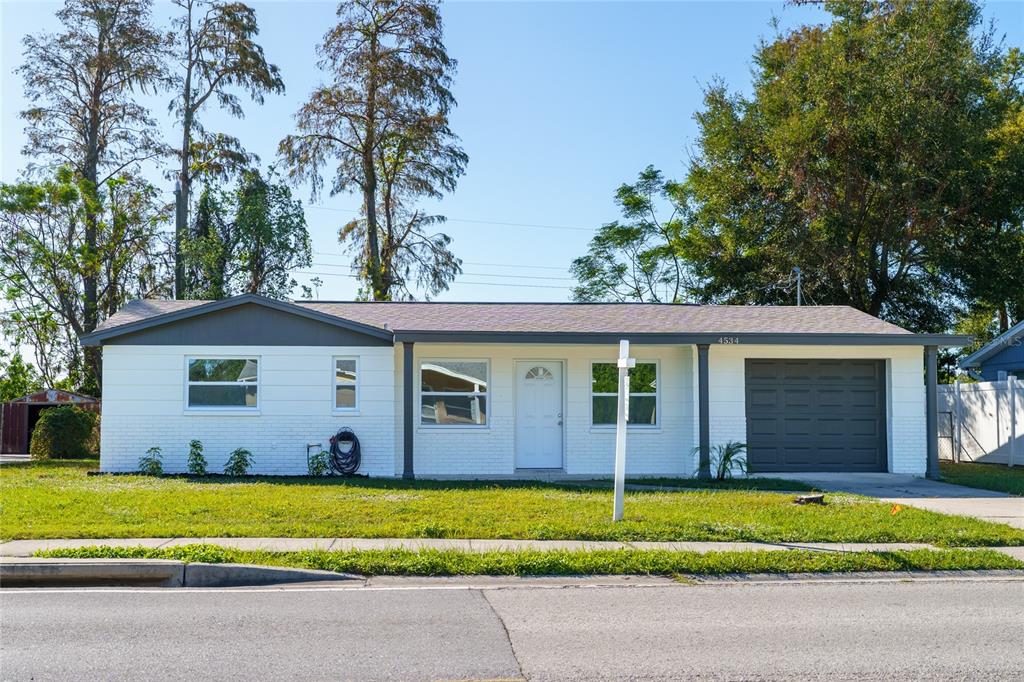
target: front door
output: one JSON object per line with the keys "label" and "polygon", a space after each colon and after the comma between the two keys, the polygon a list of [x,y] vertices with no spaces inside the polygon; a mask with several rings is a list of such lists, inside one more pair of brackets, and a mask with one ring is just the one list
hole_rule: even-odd
{"label": "front door", "polygon": [[516,363],[517,381],[516,442],[516,468],[560,469],[563,465],[562,363],[555,361],[520,361]]}

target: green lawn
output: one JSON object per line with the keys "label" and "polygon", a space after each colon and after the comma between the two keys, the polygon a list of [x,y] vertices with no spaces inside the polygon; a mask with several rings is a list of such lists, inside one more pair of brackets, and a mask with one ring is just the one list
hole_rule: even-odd
{"label": "green lawn", "polygon": [[82,558],[152,558],[214,563],[239,563],[284,566],[368,575],[422,575],[435,576],[468,575],[712,575],[744,573],[810,573],[817,572],[1023,569],[1024,563],[992,550],[918,550],[891,552],[754,551],[697,553],[656,550],[536,551],[498,551],[481,553],[434,550],[400,550],[271,552],[234,550],[208,545],[190,545],[165,549],[94,547],[39,552],[36,556]]}
{"label": "green lawn", "polygon": [[1009,467],[1005,465],[991,464],[941,462],[940,467],[942,479],[947,482],[972,487],[1004,492],[1015,495],[1024,496],[1024,466]]}
{"label": "green lawn", "polygon": [[442,482],[359,479],[250,478],[246,479],[85,475],[95,462],[43,462],[0,466],[0,538],[47,538],[268,536],[273,537],[418,537],[637,540],[923,542],[954,546],[1024,545],[1024,530],[905,507],[892,514],[892,506],[849,495],[828,494],[826,506],[793,504],[793,494],[736,490],[627,493],[625,522],[611,523],[611,491],[532,482]]}
{"label": "green lawn", "polygon": [[[816,491],[814,487],[804,483],[785,479],[769,478],[736,478],[720,480],[704,480],[692,478],[653,477],[651,478],[627,478],[626,483],[629,484],[675,488],[708,489],[723,490],[751,490],[770,491],[807,492]],[[601,483],[612,485],[611,479],[600,479]]]}

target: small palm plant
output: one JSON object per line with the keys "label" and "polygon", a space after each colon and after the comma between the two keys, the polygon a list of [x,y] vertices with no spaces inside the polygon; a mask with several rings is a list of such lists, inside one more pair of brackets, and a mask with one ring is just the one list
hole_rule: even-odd
{"label": "small palm plant", "polygon": [[138,459],[138,469],[141,474],[152,476],[159,476],[163,474],[162,463],[162,452],[160,447],[154,446],[147,450],[146,454]]}
{"label": "small palm plant", "polygon": [[207,472],[207,461],[203,454],[203,446],[200,440],[192,440],[190,443],[190,449],[187,462],[188,470],[193,476],[204,476]]}
{"label": "small palm plant", "polygon": [[717,460],[716,479],[721,480],[732,478],[734,469],[745,476],[747,472],[746,444],[734,441],[730,441],[722,445],[714,446],[713,451],[713,458]]}
{"label": "small palm plant", "polygon": [[228,476],[245,476],[252,465],[253,461],[253,455],[249,450],[242,448],[238,448],[231,453],[224,466],[224,474]]}

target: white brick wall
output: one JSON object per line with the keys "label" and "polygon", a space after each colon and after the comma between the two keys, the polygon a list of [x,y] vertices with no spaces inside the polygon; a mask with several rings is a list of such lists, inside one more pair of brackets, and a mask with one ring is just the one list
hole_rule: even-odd
{"label": "white brick wall", "polygon": [[[185,471],[189,440],[197,438],[204,442],[211,471],[219,471],[230,450],[245,446],[255,454],[254,474],[305,474],[307,443],[324,443],[340,426],[352,426],[364,446],[361,472],[379,477],[402,474],[402,345],[394,347],[261,347],[105,346],[101,469],[108,471],[132,471],[149,446],[161,446],[166,471]],[[618,346],[590,345],[435,344],[418,342],[414,347],[416,399],[415,464],[416,476],[511,476],[515,474],[515,368],[517,360],[560,360],[564,368],[564,470],[571,475],[610,475],[613,470],[614,429],[590,426],[590,362],[615,360]],[[922,348],[916,347],[759,346],[713,345],[710,350],[711,444],[746,440],[744,359],[748,358],[877,358],[887,360],[890,472],[924,475],[926,460]],[[696,353],[694,347],[633,345],[631,351],[637,359],[659,361],[659,427],[630,429],[626,470],[632,475],[690,475],[696,470],[697,418]],[[419,363],[424,358],[487,359],[491,365],[487,429],[429,428],[419,426]],[[186,355],[259,355],[261,377],[259,413],[194,413],[183,408]],[[359,356],[359,414],[333,413],[333,356]]]}
{"label": "white brick wall", "polygon": [[[201,439],[210,472],[219,472],[230,451],[243,446],[254,453],[253,474],[303,474],[307,473],[306,444],[322,443],[326,449],[329,437],[344,425],[352,428],[360,438],[363,458],[361,472],[386,477],[394,474],[394,355],[391,347],[271,347],[140,346],[116,345],[104,347],[104,387],[101,438],[101,469],[105,471],[132,471],[149,446],[161,446],[165,472],[185,472],[189,440]],[[257,356],[260,361],[259,411],[255,413],[191,412],[185,409],[185,357],[190,355]],[[333,358],[337,356],[359,356],[359,413],[333,412]]]}
{"label": "white brick wall", "polygon": [[[417,420],[415,438],[415,472],[417,476],[488,475],[512,476],[515,472],[515,367],[518,360],[559,360],[564,366],[564,472],[573,475],[610,475],[614,470],[614,429],[592,427],[590,421],[591,361],[616,361],[618,345],[515,345],[489,344],[469,345],[418,343],[414,346],[417,392],[419,364],[424,358],[485,359],[490,361],[489,426],[483,429],[420,427]],[[689,472],[689,453],[694,444],[692,395],[690,381],[692,348],[684,346],[650,346],[633,344],[631,354],[639,360],[657,360],[659,364],[660,399],[657,428],[630,429],[627,451],[627,471],[632,474],[683,475]],[[396,366],[401,368],[401,346],[396,348]],[[396,393],[401,401],[400,374]],[[395,469],[401,471],[400,452]],[[402,443],[400,422],[397,443]]]}

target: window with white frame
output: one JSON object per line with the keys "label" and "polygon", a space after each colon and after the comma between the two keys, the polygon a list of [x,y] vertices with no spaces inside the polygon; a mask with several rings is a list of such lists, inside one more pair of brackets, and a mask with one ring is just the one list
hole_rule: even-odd
{"label": "window with white frame", "polygon": [[339,411],[353,411],[357,409],[358,391],[358,358],[346,357],[336,357],[334,361],[334,410]]}
{"label": "window with white frame", "polygon": [[[637,362],[635,367],[629,371],[629,407],[628,424],[632,426],[657,426],[657,406],[658,364],[649,362]],[[594,362],[592,366],[592,424],[596,426],[614,425],[617,421],[618,369],[616,363]]]}
{"label": "window with white frame", "polygon": [[258,405],[258,359],[251,357],[193,358],[187,359],[187,406],[191,409],[256,409]]}
{"label": "window with white frame", "polygon": [[421,424],[431,426],[486,426],[487,420],[488,362],[483,360],[426,360],[421,363]]}

